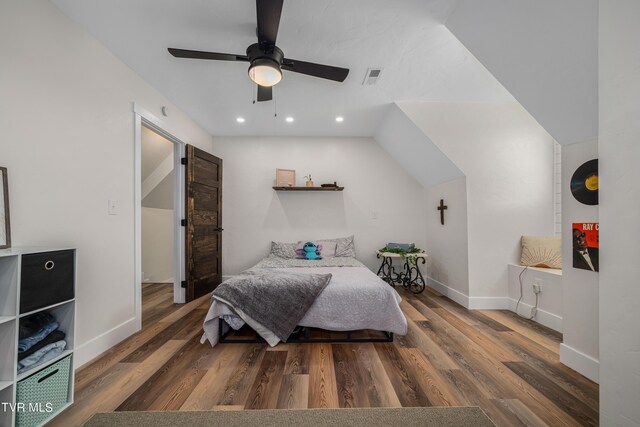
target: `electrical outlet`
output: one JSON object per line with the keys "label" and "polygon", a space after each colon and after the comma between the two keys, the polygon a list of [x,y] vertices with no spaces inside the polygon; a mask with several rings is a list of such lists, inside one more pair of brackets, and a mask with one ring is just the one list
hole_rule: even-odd
{"label": "electrical outlet", "polygon": [[114,199],[109,199],[108,202],[108,214],[111,215],[117,215],[119,212],[118,200]]}
{"label": "electrical outlet", "polygon": [[538,278],[537,277],[534,281],[533,286],[533,290],[534,294],[538,294],[541,293],[541,288],[542,280]]}

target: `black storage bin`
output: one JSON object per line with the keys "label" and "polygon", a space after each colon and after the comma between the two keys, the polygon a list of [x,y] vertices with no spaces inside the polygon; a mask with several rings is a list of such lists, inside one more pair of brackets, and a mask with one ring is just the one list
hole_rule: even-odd
{"label": "black storage bin", "polygon": [[32,311],[74,298],[74,250],[65,250],[67,251],[46,252],[22,256],[20,299],[20,314]]}

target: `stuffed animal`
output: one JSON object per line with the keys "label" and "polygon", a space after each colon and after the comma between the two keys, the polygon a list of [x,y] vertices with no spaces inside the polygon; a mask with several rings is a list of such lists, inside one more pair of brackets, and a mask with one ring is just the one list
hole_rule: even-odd
{"label": "stuffed animal", "polygon": [[319,255],[321,254],[322,246],[321,245],[317,245],[311,242],[306,242],[303,247],[303,255],[305,259],[312,260],[318,260],[323,258]]}

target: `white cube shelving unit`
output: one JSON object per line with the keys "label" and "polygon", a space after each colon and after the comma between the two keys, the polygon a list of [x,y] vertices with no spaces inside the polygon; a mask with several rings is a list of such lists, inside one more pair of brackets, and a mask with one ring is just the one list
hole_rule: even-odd
{"label": "white cube shelving unit", "polygon": [[[73,386],[74,380],[73,357],[75,342],[75,297],[76,293],[75,248],[33,248],[14,248],[0,250],[0,427],[21,427],[20,423],[16,423],[16,413],[12,408],[16,403],[16,396],[19,382],[48,367],[66,357],[71,356],[71,367],[68,380],[67,404],[51,413],[37,425],[43,425],[73,403]],[[68,251],[73,253],[73,297],[69,299],[34,309],[28,312],[20,313],[21,299],[21,275],[23,266],[22,261],[24,255],[44,255],[61,251]],[[67,345],[64,352],[55,358],[17,375],[19,327],[21,319],[42,311],[46,311],[52,314],[60,325],[59,329],[65,332]],[[43,288],[48,283],[42,283]]]}

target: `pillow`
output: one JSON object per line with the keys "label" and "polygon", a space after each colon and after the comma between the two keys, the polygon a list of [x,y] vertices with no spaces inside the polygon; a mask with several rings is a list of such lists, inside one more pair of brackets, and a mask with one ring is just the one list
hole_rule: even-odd
{"label": "pillow", "polygon": [[324,258],[330,257],[334,257],[336,252],[337,246],[336,242],[323,240],[325,241],[320,241],[316,242],[317,245],[321,245],[322,247],[321,253]]}
{"label": "pillow", "polygon": [[331,239],[326,239],[318,241],[320,242],[335,242],[336,244],[335,257],[356,257],[355,250],[354,239],[354,235],[346,237]]}
{"label": "pillow", "polygon": [[295,248],[296,250],[297,243],[289,243],[275,242],[271,241],[271,248],[269,256],[272,257],[283,258],[287,259],[296,257]]}
{"label": "pillow", "polygon": [[[319,241],[313,242],[319,249],[323,258],[334,257],[336,250],[336,243],[332,241],[328,241]],[[304,259],[305,257],[303,251],[303,247],[307,241],[299,241],[295,249],[296,258]]]}
{"label": "pillow", "polygon": [[546,268],[562,269],[561,238],[552,236],[522,236],[521,241],[522,250],[520,263],[521,265]]}

